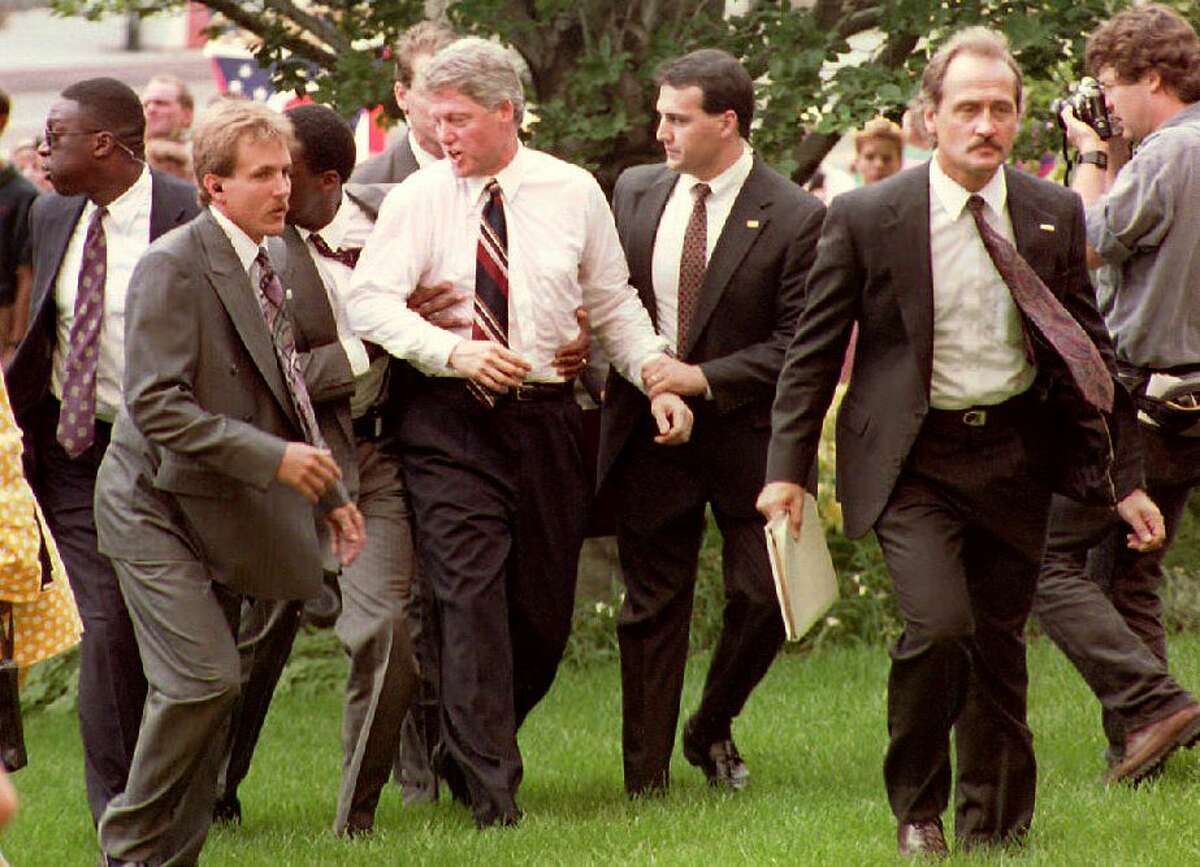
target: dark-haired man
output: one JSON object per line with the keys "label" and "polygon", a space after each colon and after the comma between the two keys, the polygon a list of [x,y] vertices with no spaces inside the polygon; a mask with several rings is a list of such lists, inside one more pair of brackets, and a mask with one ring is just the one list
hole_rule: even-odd
{"label": "dark-haired man", "polygon": [[955,833],[962,848],[1020,839],[1033,820],[1036,768],[1026,709],[1025,625],[1032,603],[1052,490],[1112,507],[1111,442],[1106,421],[1115,397],[1111,349],[1086,273],[1082,208],[1074,193],[1004,166],[1017,131],[1022,104],[1022,75],[1001,33],[970,27],[950,38],[932,58],[921,80],[925,125],[937,141],[931,162],[837,197],[830,206],[808,283],[806,302],[783,368],[773,411],[773,432],[760,508],[768,518],[786,511],[795,532],[801,528],[803,495],[853,323],[859,324],[858,350],[837,423],[838,487],[848,537],[875,530],[905,623],[892,654],[887,697],[889,743],[883,770],[902,855],[947,854],[941,816],[951,796],[951,731],[956,753]]}
{"label": "dark-haired man", "polygon": [[131,623],[109,559],[98,552],[93,510],[95,478],[121,404],[125,341],[125,296],[133,267],[151,241],[198,213],[194,187],[147,169],[143,161],[144,118],[136,92],[112,78],[92,78],[69,86],[50,109],[40,153],[56,192],[41,196],[30,211],[33,281],[29,332],[19,346],[7,375],[13,407],[25,435],[31,480],[60,548],[84,623],[79,686],[79,712],[89,807],[96,822],[110,799],[124,789],[147,690]]}
{"label": "dark-haired man", "polygon": [[[722,633],[712,660],[700,705],[684,727],[683,753],[713,784],[740,790],[748,781],[748,771],[732,739],[731,725],[774,658],[784,636],[760,519],[753,505],[765,470],[771,400],[802,300],[825,207],[754,155],[747,142],[754,104],[753,82],[738,61],[723,51],[705,49],[674,60],[659,70],[658,138],[664,147],[667,164],[629,168],[617,181],[613,204],[618,230],[640,298],[675,354],[655,361],[646,371],[647,395],[616,374],[610,376],[602,413],[601,484],[612,484],[617,494],[617,539],[628,592],[617,624],[622,666],[625,787],[632,795],[666,787],[678,718],[699,549],[710,504],[722,533],[726,607]],[[657,445],[651,436],[648,397],[671,390],[686,397],[695,414],[692,441],[675,449]]]}
{"label": "dark-haired man", "polygon": [[[38,193],[37,189],[25,178],[17,167],[0,159],[0,364],[7,364],[27,329],[32,280],[32,269],[28,225],[29,210]],[[8,94],[0,89],[0,138],[7,127],[11,104]]]}
{"label": "dark-haired man", "polygon": [[[1164,6],[1149,3],[1120,13],[1089,36],[1086,51],[1087,70],[1101,82],[1107,107],[1121,135],[1104,142],[1093,129],[1066,111],[1069,138],[1083,156],[1072,185],[1086,203],[1088,248],[1093,264],[1105,264],[1118,271],[1118,285],[1104,312],[1113,338],[1121,379],[1140,400],[1157,381],[1192,380],[1182,391],[1200,395],[1200,315],[1196,301],[1200,288],[1200,216],[1194,203],[1200,198],[1200,38],[1183,17]],[[1132,490],[1145,515],[1128,538],[1113,514],[1056,497],[1035,608],[1042,624],[1083,675],[1101,703],[1109,750],[1109,780],[1137,781],[1154,771],[1175,749],[1200,738],[1200,704],[1168,674],[1166,641],[1159,592],[1166,546],[1174,538],[1191,492],[1200,481],[1200,441],[1195,430],[1171,430],[1145,414],[1133,433],[1141,452],[1146,488]]]}
{"label": "dark-haired man", "polygon": [[394,96],[399,107],[404,113],[407,126],[403,136],[381,153],[362,163],[353,173],[352,180],[357,183],[399,183],[413,172],[442,158],[442,150],[425,102],[413,87],[416,76],[429,58],[459,37],[445,22],[423,21],[406,30],[395,48],[395,67]]}

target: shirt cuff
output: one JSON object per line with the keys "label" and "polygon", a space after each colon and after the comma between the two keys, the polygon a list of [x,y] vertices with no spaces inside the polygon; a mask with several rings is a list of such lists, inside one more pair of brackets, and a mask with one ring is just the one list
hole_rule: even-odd
{"label": "shirt cuff", "polygon": [[363,375],[370,368],[370,360],[362,340],[355,338],[346,338],[339,341],[347,357],[353,376],[357,378]]}

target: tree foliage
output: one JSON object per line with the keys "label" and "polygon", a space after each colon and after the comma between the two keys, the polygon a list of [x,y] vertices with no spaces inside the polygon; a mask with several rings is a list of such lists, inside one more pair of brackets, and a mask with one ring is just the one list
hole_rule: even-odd
{"label": "tree foliage", "polygon": [[[533,144],[593,169],[609,184],[624,166],[662,158],[654,138],[654,70],[662,60],[701,46],[725,47],[741,58],[761,86],[754,145],[775,165],[798,179],[807,178],[840,136],[878,113],[897,119],[914,92],[930,52],[956,28],[982,23],[1005,31],[1026,73],[1031,99],[1028,128],[1019,145],[1027,156],[1056,145],[1043,119],[1048,101],[1079,75],[1085,34],[1127,1],[1104,0],[796,0],[750,0],[744,13],[724,17],[725,0],[448,0],[444,12],[460,31],[498,38],[518,51],[528,66],[532,108],[537,121],[529,132]],[[312,0],[202,0],[220,16],[218,27],[238,27],[258,37],[257,60],[276,69],[277,86],[290,88],[316,84],[315,97],[348,113],[387,100],[392,73],[380,50],[427,12],[423,0]],[[93,17],[116,11],[150,14],[181,5],[178,0],[53,0],[59,12]]]}

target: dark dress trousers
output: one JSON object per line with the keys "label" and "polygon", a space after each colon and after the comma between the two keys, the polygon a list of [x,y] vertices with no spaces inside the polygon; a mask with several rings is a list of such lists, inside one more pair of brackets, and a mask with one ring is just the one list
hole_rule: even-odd
{"label": "dark dress trousers", "polygon": [[[68,243],[87,202],[84,196],[64,197],[49,191],[38,198],[31,210],[31,242],[34,265],[30,329],[19,347],[6,374],[14,410],[24,433],[26,470],[60,548],[85,629],[81,647],[78,709],[84,752],[84,776],[92,819],[98,822],[109,800],[124,789],[146,694],[146,686],[132,626],[109,559],[98,552],[93,508],[95,477],[109,440],[110,424],[97,421],[95,443],[78,457],[71,459],[56,440],[59,405],[50,388],[53,353],[57,339],[54,288]],[[152,170],[149,242],[191,219],[199,211],[194,186]]]}
{"label": "dark dress trousers", "polygon": [[[801,482],[809,475],[853,323],[860,327],[853,372],[837,420],[837,481],[847,536],[856,537],[874,528],[889,568],[906,627],[893,650],[888,695],[889,744],[883,772],[892,809],[901,823],[932,819],[944,812],[950,797],[950,733],[956,735],[957,783],[955,834],[965,843],[1003,840],[1026,831],[1033,816],[1036,768],[1026,716],[1027,678],[1023,629],[1031,606],[1052,489],[1112,504],[1107,421],[1078,398],[1056,353],[1039,339],[1033,340],[1038,376],[1030,390],[988,410],[984,424],[977,415],[930,409],[934,305],[931,256],[929,169],[922,166],[837,198],[830,207],[808,283],[806,305],[785,363],[776,399],[766,479]],[[1018,250],[1112,363],[1111,344],[1098,314],[1085,266],[1083,213],[1078,198],[1068,190],[1005,167],[1008,208]]]}
{"label": "dark dress trousers", "polygon": [[[150,690],[126,789],[110,803],[99,825],[104,853],[123,861],[196,864],[211,821],[218,773],[226,748],[230,715],[239,692],[241,676],[235,634],[241,597],[297,599],[315,595],[322,581],[323,546],[316,512],[346,503],[347,491],[339,482],[316,508],[275,477],[287,443],[303,440],[302,429],[251,280],[219,223],[207,212],[151,247],[134,272],[127,309],[129,325],[138,338],[126,347],[125,402],[97,480],[97,517],[101,550],[113,560],[134,624]],[[337,454],[350,451],[346,429],[326,404],[314,404],[323,436]]]}
{"label": "dark dress trousers", "polygon": [[[766,672],[784,637],[768,561],[762,524],[753,504],[763,481],[775,384],[804,299],[804,282],[813,260],[824,209],[820,202],[757,159],[736,198],[707,267],[681,360],[701,366],[713,396],[688,399],[696,417],[691,442],[679,447],[655,445],[647,396],[622,377],[610,373],[601,418],[600,485],[611,486],[617,510],[617,536],[627,595],[618,622],[622,675],[625,786],[632,794],[667,785],[679,711],[698,558],[707,506],[711,506],[722,534],[726,604],[723,630],[710,666],[695,724],[697,736],[708,743],[730,738],[730,724]],[[617,181],[613,204],[619,234],[629,263],[632,283],[654,321],[658,322],[652,274],[653,248],[660,218],[679,175],[662,164],[628,169]]]}

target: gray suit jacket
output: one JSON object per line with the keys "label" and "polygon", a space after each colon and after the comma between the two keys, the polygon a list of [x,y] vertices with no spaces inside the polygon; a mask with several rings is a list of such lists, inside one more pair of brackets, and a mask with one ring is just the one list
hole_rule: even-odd
{"label": "gray suit jacket", "polygon": [[[835,198],[828,212],[807,286],[807,299],[778,384],[766,480],[804,481],[815,462],[823,419],[832,397],[853,323],[858,322],[859,334],[850,384],[837,417],[837,484],[848,537],[863,535],[875,522],[886,503],[929,409],[933,348],[933,291],[930,243],[928,166],[923,165]],[[1111,343],[1099,314],[1085,264],[1084,215],[1078,196],[1069,190],[1005,166],[1009,210],[1018,251],[1086,331],[1114,371]],[[1105,420],[1081,403],[1059,356],[1035,335],[1040,423],[1039,441],[1051,455],[1044,467],[1056,492],[1111,501],[1111,442]]]}
{"label": "gray suit jacket", "polygon": [[377,184],[398,183],[420,168],[410,144],[406,129],[402,128],[397,134],[399,138],[384,151],[359,165],[352,174],[351,181],[356,184]]}
{"label": "gray suit jacket", "polygon": [[[323,579],[315,509],[300,494],[274,479],[287,442],[304,438],[251,282],[220,226],[208,212],[152,245],[133,273],[127,305],[127,332],[133,337],[126,346],[125,409],[119,416],[97,482],[97,526],[102,552],[116,558],[135,561],[199,557],[215,579],[236,592],[267,598],[304,598],[316,593]],[[325,506],[347,502],[346,491],[340,484]]]}

